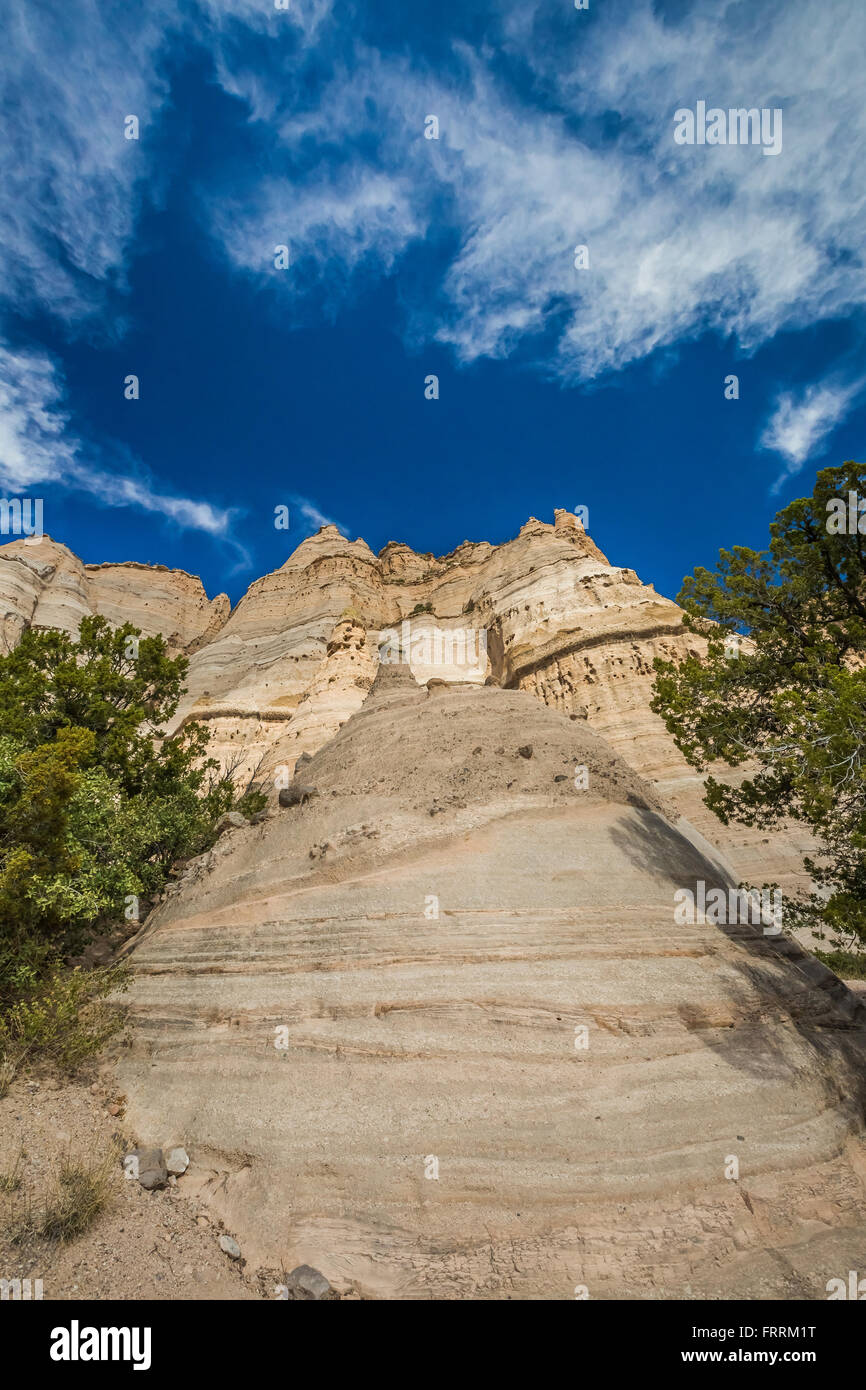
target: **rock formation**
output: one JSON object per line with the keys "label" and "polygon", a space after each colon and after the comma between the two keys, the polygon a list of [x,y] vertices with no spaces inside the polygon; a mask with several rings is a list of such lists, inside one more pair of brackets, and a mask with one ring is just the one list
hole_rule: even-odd
{"label": "rock formation", "polygon": [[23,629],[28,626],[76,631],[83,617],[101,613],[114,627],[130,621],[146,636],[163,634],[174,650],[191,650],[199,642],[214,636],[229,614],[230,604],[225,593],[209,602],[200,580],[182,571],[131,562],[118,564],[83,564],[70,550],[46,537],[16,540],[0,548],[0,612],[2,616],[2,650],[9,651],[17,642]]}
{"label": "rock formation", "polygon": [[703,807],[701,778],[682,759],[660,720],[649,709],[653,658],[693,650],[698,642],[682,630],[680,609],[627,568],[611,565],[573,514],[558,510],[553,525],[530,518],[515,539],[499,546],[466,542],[441,559],[389,542],[377,558],[362,539],[349,542],[331,525],[301,543],[280,569],[255,581],[232,612],[225,594],[209,601],[200,582],[183,572],[135,564],[83,565],[68,549],[48,539],[16,541],[0,549],[0,610],[7,649],[27,623],[75,630],[84,613],[101,612],[116,624],[129,618],[147,634],[160,631],[190,658],[188,690],[172,728],[189,719],[206,720],[212,733],[211,752],[243,777],[255,772],[277,791],[288,782],[299,754],[315,752],[361,707],[381,663],[407,656],[417,680],[465,681],[523,690],[563,713],[587,720],[633,768],[655,784],[673,808],[727,853],[740,879],[757,883],[777,880],[786,891],[802,883],[801,864],[807,838],[795,828],[766,837],[743,827],[722,827]]}
{"label": "rock formation", "polygon": [[271,1270],[311,1265],[336,1291],[396,1297],[825,1297],[827,1281],[866,1267],[866,1152],[863,1145],[864,1010],[852,993],[797,945],[758,924],[676,920],[675,894],[777,879],[787,888],[800,873],[797,835],[724,831],[702,808],[701,786],[648,706],[653,656],[690,650],[679,610],[629,570],[611,565],[568,512],[549,525],[532,519],[504,546],[467,542],[440,559],[392,542],[378,555],[327,526],[252,587],[233,611],[186,573],[136,565],[86,565],[50,539],[0,547],[0,595],[7,648],[28,623],[75,630],[86,612],[163,634],[190,658],[188,692],[175,720],[205,719],[218,755],[271,785],[270,809],[252,826],[229,820],[211,852],[190,863],[132,944],[134,1043],[117,1058],[131,1125],[148,1149],[184,1146],[195,1158],[183,1180],[240,1238],[245,1259]]}
{"label": "rock formation", "polygon": [[519,691],[469,684],[418,686],[406,665],[383,666],[364,704],[302,769],[320,796],[221,837],[154,914],[134,947],[134,1044],[117,1062],[133,1129],[154,1142],[181,1142],[194,1154],[197,1197],[237,1234],[250,1263],[273,1270],[311,1263],[339,1290],[367,1297],[454,1298],[690,1297],[823,1298],[828,1280],[864,1264],[866,1253],[866,1150],[862,1144],[865,1012],[839,980],[794,944],[753,925],[676,924],[673,894],[698,884],[733,886],[733,871],[589,728]]}

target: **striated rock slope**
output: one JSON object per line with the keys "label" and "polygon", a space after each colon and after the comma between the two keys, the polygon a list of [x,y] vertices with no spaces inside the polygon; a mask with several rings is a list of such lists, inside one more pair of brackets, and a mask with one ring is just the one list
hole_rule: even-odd
{"label": "striated rock slope", "polygon": [[826,1282],[866,1263],[866,1151],[863,1144],[864,1015],[844,986],[792,943],[748,926],[675,925],[673,894],[698,882],[729,886],[733,870],[591,728],[519,690],[467,684],[418,686],[406,666],[382,666],[362,706],[303,768],[320,797],[222,837],[157,910],[134,947],[134,1044],[118,1061],[130,1124],[147,1143],[183,1143],[197,1162],[190,1178],[234,1232],[249,1263],[276,1271],[307,1261],[339,1288],[374,1297],[572,1298],[582,1288],[592,1297],[826,1297]]}

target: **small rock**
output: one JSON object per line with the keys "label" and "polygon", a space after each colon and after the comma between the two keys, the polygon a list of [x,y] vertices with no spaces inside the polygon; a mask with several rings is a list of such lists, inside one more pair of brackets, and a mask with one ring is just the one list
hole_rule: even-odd
{"label": "small rock", "polygon": [[237,1242],[230,1236],[222,1234],[219,1238],[219,1246],[231,1259],[235,1260],[240,1258],[241,1254],[240,1248]]}
{"label": "small rock", "polygon": [[168,1175],[161,1149],[157,1148],[144,1149],[140,1148],[132,1151],[132,1155],[137,1161],[137,1168],[132,1168],[140,1184],[144,1189],[150,1191],[165,1185]]}
{"label": "small rock", "polygon": [[320,1271],[306,1264],[297,1267],[287,1276],[286,1283],[289,1299],[298,1300],[320,1300],[337,1297],[327,1279]]}
{"label": "small rock", "polygon": [[532,758],[533,754],[533,746],[528,744],[519,747],[517,751],[518,755],[526,759]]}
{"label": "small rock", "polygon": [[91,1094],[95,1095],[99,1093],[100,1088],[98,1082],[91,1083],[90,1090]]}
{"label": "small rock", "polygon": [[565,774],[559,774],[554,776],[554,782],[559,783],[569,780]]}
{"label": "small rock", "polygon": [[249,824],[248,820],[241,813],[234,811],[228,811],[220,818],[215,827],[215,832],[218,835],[231,828],[241,828]]}
{"label": "small rock", "polygon": [[292,807],[305,804],[314,797],[320,794],[315,786],[293,782],[289,787],[281,790],[279,794],[279,805],[283,807]]}
{"label": "small rock", "polygon": [[108,1114],[115,1117],[119,1115],[121,1111],[121,1106],[117,1104],[113,1104],[108,1107]]}
{"label": "small rock", "polygon": [[177,1147],[170,1150],[166,1156],[166,1167],[169,1174],[178,1175],[183,1175],[189,1166],[189,1157],[185,1149],[181,1147]]}

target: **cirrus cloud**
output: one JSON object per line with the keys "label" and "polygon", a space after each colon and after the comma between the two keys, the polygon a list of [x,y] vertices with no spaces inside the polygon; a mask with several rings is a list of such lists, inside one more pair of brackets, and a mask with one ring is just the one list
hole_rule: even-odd
{"label": "cirrus cloud", "polygon": [[759,439],[760,447],[780,454],[785,461],[785,466],[773,485],[772,492],[777,493],[785,481],[800,471],[807,460],[824,454],[824,443],[848,413],[853,403],[862,392],[866,381],[862,380],[846,383],[830,380],[813,384],[798,393],[786,391],[780,395]]}

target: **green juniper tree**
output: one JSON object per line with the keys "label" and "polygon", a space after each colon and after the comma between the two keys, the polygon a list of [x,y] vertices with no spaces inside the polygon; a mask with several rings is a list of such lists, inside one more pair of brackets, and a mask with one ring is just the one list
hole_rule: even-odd
{"label": "green juniper tree", "polygon": [[[258,792],[240,798],[231,778],[206,756],[208,730],[195,722],[166,739],[163,726],[176,713],[188,664],[183,657],[170,657],[162,637],[142,638],[130,623],[114,631],[102,616],[84,619],[77,638],[56,630],[25,630],[18,647],[0,659],[0,1046],[34,1033],[40,1038],[59,1034],[64,1013],[77,1016],[81,1004],[105,991],[96,971],[91,983],[69,982],[63,961],[108,922],[122,919],[128,901],[159,891],[174,860],[201,852],[212,842],[216,820],[232,805],[253,812],[265,802]],[[69,1039],[59,1038],[59,1045],[69,1051]],[[91,1036],[101,1036],[102,1022]]]}
{"label": "green juniper tree", "polygon": [[661,715],[687,761],[702,771],[717,759],[733,767],[746,765],[746,775],[738,787],[707,777],[705,802],[722,821],[769,827],[788,816],[807,825],[815,836],[816,851],[804,861],[816,890],[788,908],[788,921],[832,936],[838,948],[866,946],[866,550],[866,515],[859,513],[859,500],[866,497],[866,466],[848,462],[819,472],[812,496],[791,502],[771,522],[769,548],[759,551],[740,546],[721,553],[714,572],[699,567],[684,583],[678,601],[685,610],[684,627],[706,639],[706,654],[672,662],[657,659],[652,708]]}

